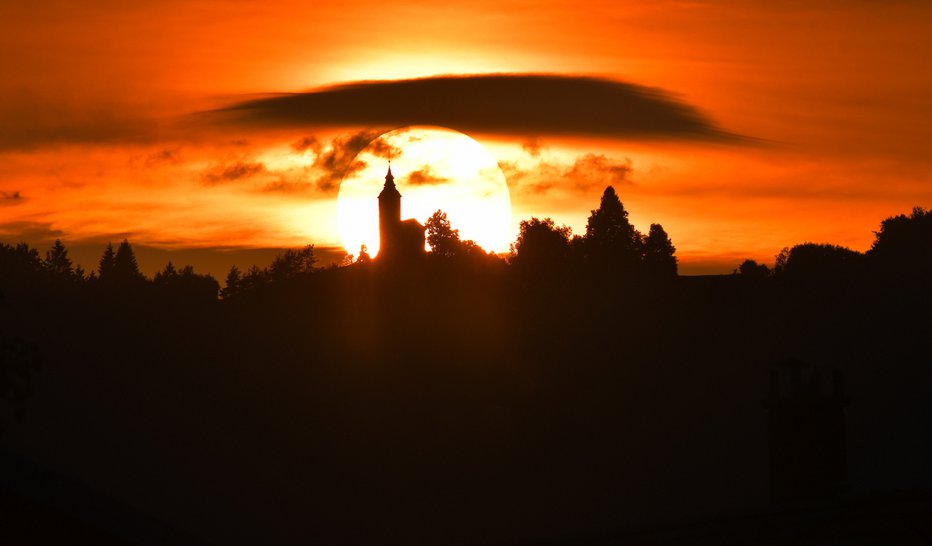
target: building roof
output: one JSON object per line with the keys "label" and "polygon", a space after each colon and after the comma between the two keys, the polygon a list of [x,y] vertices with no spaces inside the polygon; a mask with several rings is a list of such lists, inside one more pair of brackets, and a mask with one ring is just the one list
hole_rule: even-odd
{"label": "building roof", "polygon": [[398,197],[400,199],[401,195],[394,183],[394,177],[391,171],[390,162],[389,164],[387,173],[385,177],[385,183],[383,189],[380,193],[378,197],[381,198],[387,196]]}

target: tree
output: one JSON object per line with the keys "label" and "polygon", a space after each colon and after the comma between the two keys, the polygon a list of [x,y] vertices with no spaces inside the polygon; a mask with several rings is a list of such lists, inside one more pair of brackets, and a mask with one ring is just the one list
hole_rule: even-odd
{"label": "tree", "polygon": [[314,245],[309,245],[299,250],[289,249],[279,254],[268,268],[268,275],[272,281],[279,282],[289,280],[301,276],[309,275],[315,271],[315,265],[317,260],[314,254]]}
{"label": "tree", "polygon": [[68,256],[68,251],[62,243],[60,239],[56,239],[52,248],[46,252],[46,256],[43,263],[46,270],[56,276],[69,279],[74,277],[74,270],[72,266],[72,262]]}
{"label": "tree", "polygon": [[473,240],[462,240],[459,235],[459,231],[453,228],[447,217],[447,214],[438,209],[424,224],[427,231],[427,241],[431,249],[431,255],[446,259],[475,257],[479,256],[487,257],[485,252]]}
{"label": "tree", "polygon": [[641,258],[642,236],[628,220],[628,214],[612,186],[608,186],[604,191],[598,209],[592,210],[587,222],[586,233],[581,244],[585,260],[596,267],[603,267],[631,269],[636,267]]}
{"label": "tree", "polygon": [[157,272],[153,280],[155,284],[169,284],[172,280],[178,276],[178,274],[172,262],[169,261],[163,271]]}
{"label": "tree", "polygon": [[926,210],[920,207],[915,207],[909,217],[903,214],[884,219],[881,223],[880,230],[875,233],[875,240],[867,254],[875,267],[883,271],[900,273],[925,274],[932,272],[932,210]]}
{"label": "tree", "polygon": [[449,221],[445,212],[438,210],[426,221],[425,226],[427,233],[427,241],[433,255],[448,258],[455,256],[460,252],[462,244],[457,229],[453,229]]}
{"label": "tree", "polygon": [[791,248],[784,263],[780,269],[782,275],[790,278],[801,279],[832,279],[855,272],[862,261],[864,255],[858,252],[845,247],[831,244],[803,243]]}
{"label": "tree", "polygon": [[529,270],[546,271],[560,265],[565,265],[568,261],[570,254],[570,241],[572,234],[571,229],[566,226],[557,227],[551,218],[540,219],[533,217],[529,220],[519,222],[519,234],[515,243],[511,244],[511,263],[520,268]]}
{"label": "tree", "polygon": [[37,274],[43,270],[43,263],[37,250],[29,247],[26,243],[20,243],[15,246],[0,243],[0,281],[11,281],[17,284],[30,284],[34,282]]}
{"label": "tree", "polygon": [[108,244],[99,262],[98,273],[99,279],[102,281],[108,281],[112,278],[115,265],[115,254],[112,243],[108,243]]}
{"label": "tree", "polygon": [[237,295],[240,291],[242,287],[242,276],[237,266],[233,264],[225,280],[225,287],[220,292],[220,296],[224,299],[228,299]]}
{"label": "tree", "polygon": [[367,264],[371,263],[372,259],[368,252],[367,246],[365,244],[361,244],[359,252],[356,258],[355,263],[360,264]]}
{"label": "tree", "polygon": [[187,303],[194,302],[211,302],[216,300],[220,288],[218,283],[211,275],[200,275],[196,273],[192,265],[184,265],[179,272],[170,260],[165,268],[157,273],[153,279],[153,283],[164,297]]}
{"label": "tree", "polygon": [[674,255],[675,248],[671,240],[660,224],[651,224],[648,235],[644,240],[643,249],[644,262],[647,273],[654,278],[668,278],[677,276],[677,260]]}
{"label": "tree", "polygon": [[244,293],[254,289],[259,286],[267,284],[269,277],[267,271],[259,268],[255,265],[252,265],[246,272],[239,283],[239,292]]}
{"label": "tree", "polygon": [[789,247],[783,247],[779,253],[775,257],[775,261],[773,273],[775,275],[782,275],[786,267],[787,262],[789,258],[790,252]]}
{"label": "tree", "polygon": [[734,274],[747,278],[759,279],[769,277],[771,272],[767,265],[763,264],[758,264],[755,260],[749,259],[745,259],[734,272]]}
{"label": "tree", "polygon": [[133,249],[126,238],[120,244],[116,252],[113,262],[112,274],[114,279],[121,281],[135,281],[144,279],[144,275],[140,272],[136,258]]}

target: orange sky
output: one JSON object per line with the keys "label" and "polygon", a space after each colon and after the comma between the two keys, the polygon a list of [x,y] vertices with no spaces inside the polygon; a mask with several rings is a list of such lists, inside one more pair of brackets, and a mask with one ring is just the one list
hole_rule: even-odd
{"label": "orange sky", "polygon": [[925,2],[830,1],[765,3],[738,0],[715,2],[355,2],[206,1],[149,3],[40,1],[0,6],[0,220],[0,240],[45,245],[57,235],[70,245],[93,245],[127,236],[138,245],[185,252],[185,261],[222,277],[223,260],[199,260],[191,248],[228,249],[340,244],[335,225],[335,190],[324,184],[315,152],[295,145],[314,136],[323,155],[361,127],[230,128],[191,122],[197,112],[242,102],[262,94],[300,91],[355,80],[389,80],[446,74],[537,73],[598,76],[662,89],[697,109],[721,129],[760,140],[755,144],[547,135],[521,139],[497,134],[474,135],[507,167],[516,222],[531,215],[550,216],[580,231],[606,183],[614,182],[636,226],[645,231],[651,222],[662,223],[678,248],[682,273],[730,272],[745,256],[767,261],[782,247],[806,241],[832,242],[865,251],[881,218],[932,204],[932,37],[932,8]]}

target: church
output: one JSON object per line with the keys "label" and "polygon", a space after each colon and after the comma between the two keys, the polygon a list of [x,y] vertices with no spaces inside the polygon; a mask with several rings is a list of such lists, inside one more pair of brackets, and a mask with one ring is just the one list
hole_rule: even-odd
{"label": "church", "polygon": [[401,220],[401,195],[394,182],[394,177],[389,163],[384,186],[378,197],[379,203],[379,214],[380,248],[378,255],[378,259],[383,262],[407,261],[416,259],[424,254],[425,240],[425,227],[415,219]]}

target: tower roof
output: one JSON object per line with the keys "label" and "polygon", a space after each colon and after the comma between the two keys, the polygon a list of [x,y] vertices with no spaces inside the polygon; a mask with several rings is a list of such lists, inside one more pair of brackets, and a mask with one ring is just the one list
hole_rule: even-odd
{"label": "tower roof", "polygon": [[401,197],[401,195],[394,183],[394,177],[391,171],[390,161],[385,179],[385,183],[383,189],[379,195],[379,198],[390,195],[393,196]]}

